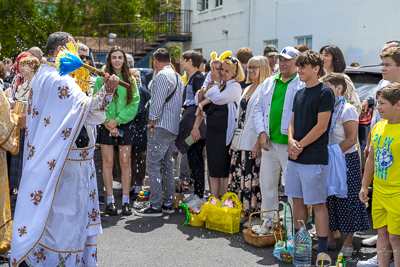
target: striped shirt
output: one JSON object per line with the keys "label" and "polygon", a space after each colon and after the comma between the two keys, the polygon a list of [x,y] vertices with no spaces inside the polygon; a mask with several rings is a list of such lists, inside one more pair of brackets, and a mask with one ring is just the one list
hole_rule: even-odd
{"label": "striped shirt", "polygon": [[[183,92],[184,87],[182,78],[168,65],[166,65],[158,73],[153,80],[151,91],[151,102],[149,114],[149,120],[155,120],[155,127],[160,127],[165,129],[173,134],[178,135]],[[173,96],[165,106],[164,103],[166,98],[174,91],[177,81],[178,85],[176,91]]]}

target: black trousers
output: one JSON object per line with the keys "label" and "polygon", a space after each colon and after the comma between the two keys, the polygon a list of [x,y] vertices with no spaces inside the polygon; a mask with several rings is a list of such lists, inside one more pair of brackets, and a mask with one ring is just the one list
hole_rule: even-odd
{"label": "black trousers", "polygon": [[205,139],[202,139],[193,144],[187,152],[188,159],[189,165],[193,180],[194,180],[194,193],[200,197],[201,198],[203,198],[204,194],[205,187],[204,168],[203,150],[205,146]]}

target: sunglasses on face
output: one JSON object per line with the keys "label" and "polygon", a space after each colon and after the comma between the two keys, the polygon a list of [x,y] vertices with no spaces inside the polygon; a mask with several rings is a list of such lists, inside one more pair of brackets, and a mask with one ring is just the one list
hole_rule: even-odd
{"label": "sunglasses on face", "polygon": [[82,60],[86,58],[86,60],[90,60],[91,59],[90,56],[80,55],[79,56]]}

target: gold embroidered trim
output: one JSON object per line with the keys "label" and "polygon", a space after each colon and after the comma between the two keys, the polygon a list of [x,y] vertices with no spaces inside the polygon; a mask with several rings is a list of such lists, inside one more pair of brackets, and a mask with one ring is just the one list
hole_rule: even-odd
{"label": "gold embroidered trim", "polygon": [[4,224],[0,226],[0,230],[12,221],[11,218],[7,220]]}
{"label": "gold embroidered trim", "polygon": [[66,159],[69,161],[73,161],[79,162],[83,161],[81,162],[85,161],[89,161],[93,159],[93,157],[85,159],[77,160],[79,159]]}
{"label": "gold embroidered trim", "polygon": [[[58,178],[56,184],[50,209],[44,226],[41,234],[39,238],[35,244],[31,247],[25,255],[18,260],[19,261],[13,262],[15,267],[17,265],[23,260],[23,259],[27,257],[27,256],[39,243],[44,233],[50,214],[50,212],[53,206],[56,193],[60,178],[63,172],[63,170],[68,159],[67,159],[72,148],[73,142],[74,141],[71,141],[70,147],[67,154],[66,159],[64,162]],[[86,99],[84,110],[80,119],[77,130],[78,129],[79,129],[82,122],[84,116],[83,116],[87,108],[87,101]],[[76,131],[72,140],[76,139],[76,134],[77,136],[78,131]]]}
{"label": "gold embroidered trim", "polygon": [[94,224],[89,224],[89,226],[93,226],[100,225],[102,223],[98,223]]}
{"label": "gold embroidered trim", "polygon": [[[83,250],[85,249],[74,251],[61,251],[52,249],[40,243],[38,245],[43,247],[50,251],[57,253],[77,253],[85,251]],[[85,244],[85,247],[97,246],[97,244]]]}
{"label": "gold embroidered trim", "polygon": [[91,146],[93,147],[85,148],[72,148],[71,150],[76,151],[79,150],[77,151],[82,150],[89,150],[95,148],[95,146]]}
{"label": "gold embroidered trim", "polygon": [[43,247],[50,251],[58,253],[74,253],[83,252],[83,248],[82,250],[72,251],[60,251],[52,249],[40,243],[38,243],[38,245]]}

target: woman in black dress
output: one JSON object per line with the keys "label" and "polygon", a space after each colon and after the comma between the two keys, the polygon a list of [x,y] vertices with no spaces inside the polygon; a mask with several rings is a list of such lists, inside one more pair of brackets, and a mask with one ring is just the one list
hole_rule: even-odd
{"label": "woman in black dress", "polygon": [[213,72],[211,76],[212,81],[208,87],[201,90],[206,91],[204,95],[206,99],[199,103],[199,108],[205,111],[207,115],[206,146],[207,158],[210,180],[210,190],[213,197],[218,197],[219,187],[219,178],[224,178],[224,192],[227,191],[230,162],[229,148],[237,123],[237,108],[242,90],[239,82],[243,81],[245,76],[241,65],[237,59],[233,57],[228,57],[224,59],[219,72]]}

